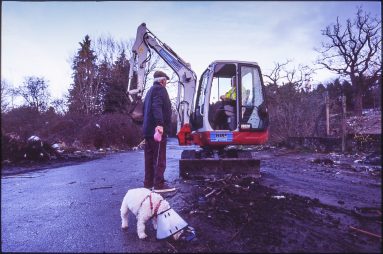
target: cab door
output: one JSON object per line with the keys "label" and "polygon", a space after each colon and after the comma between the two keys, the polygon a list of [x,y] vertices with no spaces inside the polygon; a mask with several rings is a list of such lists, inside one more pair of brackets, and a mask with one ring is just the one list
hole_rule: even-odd
{"label": "cab door", "polygon": [[239,91],[238,95],[239,119],[240,124],[239,125],[240,131],[262,131],[266,129],[268,125],[268,116],[264,93],[264,87],[260,69],[259,66],[250,64],[240,64],[239,67],[238,84],[240,93]]}

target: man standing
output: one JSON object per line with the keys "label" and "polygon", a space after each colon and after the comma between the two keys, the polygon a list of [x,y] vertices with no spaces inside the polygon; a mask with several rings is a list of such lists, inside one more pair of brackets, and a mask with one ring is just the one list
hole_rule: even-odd
{"label": "man standing", "polygon": [[[143,132],[145,140],[145,150],[144,154],[145,160],[145,170],[144,187],[150,189],[153,187],[154,192],[164,192],[173,191],[176,189],[170,187],[165,183],[164,176],[166,165],[166,150],[167,136],[170,132],[171,120],[171,103],[166,88],[166,83],[169,78],[163,71],[156,71],[154,74],[154,83],[145,96],[144,105],[144,111]],[[157,130],[162,137],[160,142],[158,142],[154,139],[154,135]]]}

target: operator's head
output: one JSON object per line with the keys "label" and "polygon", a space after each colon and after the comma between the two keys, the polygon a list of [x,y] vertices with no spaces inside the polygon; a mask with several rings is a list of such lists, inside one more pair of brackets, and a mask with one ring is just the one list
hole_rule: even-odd
{"label": "operator's head", "polygon": [[168,79],[169,81],[169,77],[166,75],[167,74],[161,71],[156,71],[153,76],[154,78],[154,82],[158,82],[162,85],[165,86],[167,81]]}

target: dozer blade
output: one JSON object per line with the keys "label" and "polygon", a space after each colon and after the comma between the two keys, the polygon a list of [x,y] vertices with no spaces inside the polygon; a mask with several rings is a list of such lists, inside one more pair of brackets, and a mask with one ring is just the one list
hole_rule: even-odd
{"label": "dozer blade", "polygon": [[251,158],[208,158],[198,159],[192,158],[194,159],[180,159],[179,164],[180,176],[183,178],[205,178],[211,176],[218,176],[228,174],[237,174],[250,176],[256,178],[260,178],[260,160],[255,159]]}

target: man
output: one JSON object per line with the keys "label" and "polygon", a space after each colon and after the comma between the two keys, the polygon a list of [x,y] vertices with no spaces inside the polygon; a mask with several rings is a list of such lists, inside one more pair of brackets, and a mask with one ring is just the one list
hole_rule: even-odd
{"label": "man", "polygon": [[[145,168],[144,187],[151,189],[153,186],[153,191],[158,192],[164,192],[173,191],[176,189],[170,187],[165,183],[164,176],[166,165],[166,150],[167,136],[170,132],[171,120],[171,103],[166,88],[166,83],[169,78],[163,71],[156,71],[154,74],[154,83],[145,96],[143,112],[144,117],[143,126],[143,132],[145,140],[145,148],[144,152],[145,162]],[[160,143],[154,140],[154,135],[157,130],[162,136]]]}
{"label": "man", "polygon": [[230,90],[223,95],[220,96],[220,99],[224,101],[235,101],[236,99],[236,82],[235,77],[232,77],[231,82],[231,86],[232,86]]}
{"label": "man", "polygon": [[228,120],[228,126],[230,130],[232,130],[236,129],[236,118],[235,114],[236,102],[236,94],[237,96],[236,89],[236,78],[234,75],[231,80],[231,89],[223,95],[220,96],[220,98],[223,102],[221,107],[221,111],[224,112]]}

